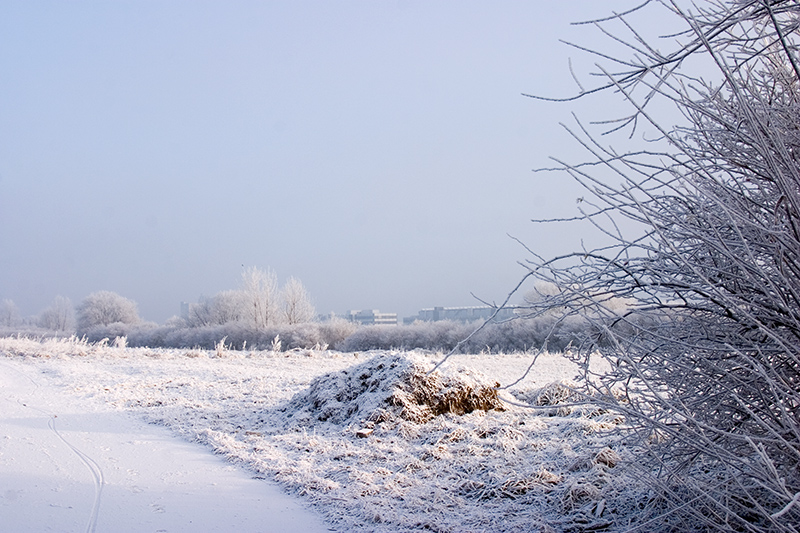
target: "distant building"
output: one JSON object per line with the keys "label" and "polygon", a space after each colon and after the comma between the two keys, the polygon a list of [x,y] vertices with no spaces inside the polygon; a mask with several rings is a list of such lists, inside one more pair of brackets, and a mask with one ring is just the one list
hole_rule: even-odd
{"label": "distant building", "polygon": [[417,316],[405,318],[404,323],[412,323],[417,320],[426,322],[446,320],[465,322],[469,322],[489,319],[497,310],[497,314],[494,317],[493,321],[503,321],[516,317],[516,307],[505,307],[498,310],[496,308],[488,306],[473,306],[471,307],[441,307],[427,308],[420,310]]}
{"label": "distant building", "polygon": [[364,325],[398,325],[398,318],[396,313],[382,313],[378,310],[351,310],[344,316],[349,320]]}

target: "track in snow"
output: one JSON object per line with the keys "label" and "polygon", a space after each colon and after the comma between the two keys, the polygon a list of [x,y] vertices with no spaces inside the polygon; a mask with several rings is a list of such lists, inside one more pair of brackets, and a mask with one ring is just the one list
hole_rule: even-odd
{"label": "track in snow", "polygon": [[[62,435],[58,430],[56,426],[57,415],[35,406],[31,403],[35,397],[39,389],[39,384],[27,374],[5,363],[0,362],[3,367],[14,372],[23,377],[32,384],[33,389],[28,395],[29,400],[25,401],[21,398],[16,398],[17,403],[26,408],[40,413],[48,417],[48,427],[58,438],[61,442],[69,448],[89,470],[93,479],[95,494],[91,511],[86,528],[86,533],[95,533],[97,525],[97,521],[102,497],[102,493],[104,482],[104,477],[102,469],[93,458],[79,449]],[[5,400],[12,401],[8,396]]]}

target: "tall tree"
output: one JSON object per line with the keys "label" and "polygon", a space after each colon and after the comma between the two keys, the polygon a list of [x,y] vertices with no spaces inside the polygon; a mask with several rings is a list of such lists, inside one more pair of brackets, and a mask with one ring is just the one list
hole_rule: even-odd
{"label": "tall tree", "polygon": [[257,267],[249,267],[242,274],[242,290],[245,295],[248,308],[247,314],[250,318],[250,323],[257,329],[262,329],[279,322],[279,296],[277,276],[273,270],[269,269],[264,270]]}
{"label": "tall tree", "polygon": [[47,308],[38,316],[38,323],[40,327],[56,331],[67,332],[74,331],[76,324],[74,307],[68,298],[61,296],[57,296],[48,308]]}
{"label": "tall tree", "polygon": [[287,324],[292,324],[305,323],[313,320],[315,316],[315,309],[305,288],[298,278],[290,277],[284,286],[281,292],[283,318]]}

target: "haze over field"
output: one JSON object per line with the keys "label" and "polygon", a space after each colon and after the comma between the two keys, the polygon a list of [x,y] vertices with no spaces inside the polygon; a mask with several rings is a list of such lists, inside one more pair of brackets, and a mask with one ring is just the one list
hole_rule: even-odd
{"label": "haze over field", "polygon": [[469,293],[500,302],[523,272],[515,262],[527,255],[506,233],[513,234],[544,255],[576,247],[582,235],[561,226],[555,234],[530,225],[529,218],[572,215],[579,192],[567,178],[533,174],[530,169],[547,164],[547,155],[573,150],[558,125],[577,106],[552,106],[523,97],[522,92],[557,95],[576,92],[567,65],[571,51],[557,39],[588,40],[586,27],[569,27],[569,23],[629,7],[629,2],[505,3],[459,2],[291,2],[32,2],[11,0],[0,5],[0,170],[0,296],[14,301],[24,315],[36,314],[60,294],[76,303],[93,290],[112,290],[138,302],[142,318],[161,322],[180,312],[179,303],[235,287],[244,266],[273,267],[282,281],[293,275],[304,281],[320,313],[372,307],[409,316],[422,307],[476,305]]}

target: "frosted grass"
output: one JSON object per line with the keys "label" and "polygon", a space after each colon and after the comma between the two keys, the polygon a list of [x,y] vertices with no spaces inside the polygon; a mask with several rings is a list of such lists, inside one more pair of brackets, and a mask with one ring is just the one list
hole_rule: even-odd
{"label": "frosted grass", "polygon": [[[364,531],[562,531],[622,529],[647,501],[649,491],[624,467],[632,455],[626,445],[620,417],[597,409],[526,409],[545,393],[552,395],[553,384],[577,378],[578,368],[558,354],[541,354],[528,377],[500,394],[510,401],[504,411],[474,411],[464,415],[444,414],[420,424],[395,415],[371,420],[366,412],[334,422],[298,416],[312,380],[322,375],[346,370],[390,352],[345,353],[318,350],[262,351],[148,349],[88,344],[77,339],[43,340],[0,338],[0,354],[24,361],[73,394],[101,402],[168,428],[187,440],[201,443],[257,476],[277,480],[286,491],[311,502],[336,529]],[[444,375],[456,375],[463,366],[473,379],[506,385],[521,377],[531,361],[531,354],[456,355],[443,368]],[[432,366],[442,355],[420,352],[390,353]],[[376,406],[375,399],[356,396],[350,400]],[[324,393],[332,397],[344,392],[338,389]],[[327,380],[334,390],[342,380]]]}

